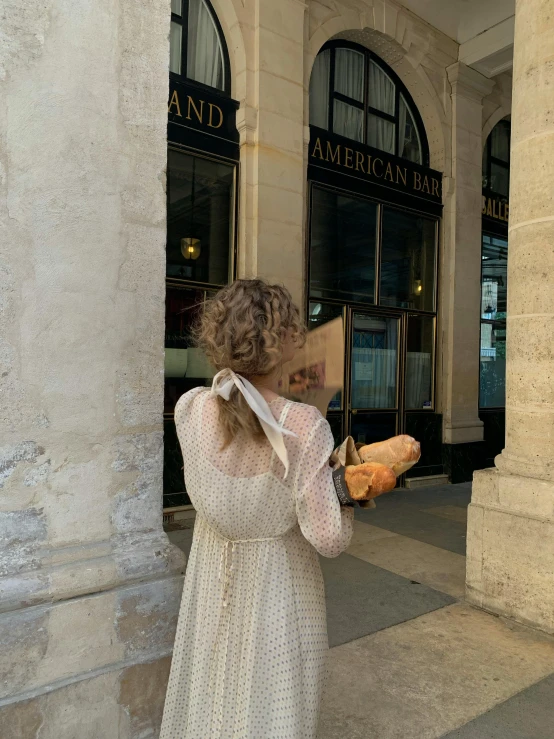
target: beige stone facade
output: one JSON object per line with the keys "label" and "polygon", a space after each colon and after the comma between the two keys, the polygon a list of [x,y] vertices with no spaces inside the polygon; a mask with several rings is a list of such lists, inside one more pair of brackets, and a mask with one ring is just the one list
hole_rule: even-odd
{"label": "beige stone facade", "polygon": [[[169,0],[140,3],[123,0],[86,5],[49,0],[41,5],[8,1],[0,80],[2,254],[1,258],[0,401],[0,535],[5,543],[0,554],[0,639],[2,646],[0,721],[2,738],[156,737],[184,569],[182,554],[170,546],[162,528],[162,483],[164,331]],[[484,438],[479,413],[479,357],[481,241],[481,159],[484,142],[496,123],[512,113],[510,69],[487,64],[501,47],[483,51],[469,38],[456,40],[418,15],[418,3],[387,0],[212,0],[227,45],[240,151],[237,185],[236,276],[261,276],[286,284],[302,307],[306,304],[310,76],[317,53],[331,39],[344,39],[372,50],[400,77],[420,113],[429,144],[429,166],[444,176],[439,238],[435,406],[443,418],[442,441],[448,447],[478,443]],[[510,229],[510,325],[507,446],[495,470],[478,473],[470,519],[468,593],[475,603],[553,632],[552,552],[553,548],[551,358],[552,300],[552,158],[544,155],[553,140],[546,109],[551,78],[546,57],[554,38],[546,0],[520,1],[515,45],[514,174]],[[530,89],[523,80],[531,73],[536,81]]]}
{"label": "beige stone facade", "polygon": [[494,468],[475,473],[469,520],[467,590],[469,599],[480,606],[554,633],[554,384],[552,379],[554,335],[554,248],[554,133],[552,127],[552,90],[554,75],[551,59],[554,27],[550,4],[544,0],[517,3],[514,63],[512,161],[509,272],[506,445]]}

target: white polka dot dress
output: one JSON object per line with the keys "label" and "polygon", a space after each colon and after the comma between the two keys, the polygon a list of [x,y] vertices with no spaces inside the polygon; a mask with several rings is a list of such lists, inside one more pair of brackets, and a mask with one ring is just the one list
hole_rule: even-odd
{"label": "white polka dot dress", "polygon": [[323,583],[317,552],[329,557],[337,556],[348,546],[352,533],[353,509],[340,509],[328,462],[334,443],[328,423],[315,408],[278,399],[269,405],[275,418],[298,436],[284,436],[291,464],[286,480],[283,466],[265,438],[258,442],[239,437],[221,451],[222,438],[217,419],[217,400],[201,387],[181,396],[174,413],[183,455],[186,486],[197,513],[192,548],[187,569],[162,724],[160,739],[311,739],[315,737],[328,647]]}

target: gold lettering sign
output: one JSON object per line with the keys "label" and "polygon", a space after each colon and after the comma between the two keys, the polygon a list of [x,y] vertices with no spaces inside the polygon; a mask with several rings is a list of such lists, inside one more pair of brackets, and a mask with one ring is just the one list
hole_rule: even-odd
{"label": "gold lettering sign", "polygon": [[327,145],[327,156],[325,157],[326,161],[330,161],[334,163],[340,164],[340,149],[341,149],[340,145],[337,145],[335,150],[333,153],[332,147],[330,142],[328,140]]}
{"label": "gold lettering sign", "polygon": [[[206,104],[204,100],[200,99],[195,99],[190,95],[186,95],[186,120],[194,121],[200,124],[212,128],[219,128],[223,125],[224,119],[224,115],[222,109],[217,105],[213,103]],[[179,117],[183,117],[181,110],[181,102],[177,90],[173,90],[168,106],[168,113],[172,113]]]}
{"label": "gold lettering sign", "polygon": [[168,113],[172,113],[172,108],[174,105],[176,109],[175,112],[177,116],[182,117],[180,109],[179,99],[178,94],[176,90],[174,90],[171,97],[168,107]]}
{"label": "gold lettering sign", "polygon": [[370,176],[416,192],[440,199],[440,180],[432,176],[416,171],[410,171],[408,166],[402,166],[387,159],[385,154],[380,157],[351,148],[317,137],[311,143],[310,158],[321,160],[330,164]]}
{"label": "gold lettering sign", "polygon": [[495,199],[484,194],[482,197],[482,214],[493,219],[508,222],[509,218],[509,204],[504,201]]}

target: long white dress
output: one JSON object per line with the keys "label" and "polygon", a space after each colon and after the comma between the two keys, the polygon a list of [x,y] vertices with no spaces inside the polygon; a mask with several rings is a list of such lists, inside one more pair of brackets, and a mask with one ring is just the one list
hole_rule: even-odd
{"label": "long white dress", "polygon": [[315,408],[278,398],[269,405],[274,418],[298,436],[284,436],[290,467],[286,480],[284,467],[265,438],[259,442],[237,438],[223,451],[217,416],[217,401],[206,389],[198,388],[180,397],[174,414],[183,456],[187,490],[197,513],[192,547],[186,574],[160,739],[311,739],[315,737],[328,648],[323,580],[316,552],[328,557],[338,556],[348,545],[352,534],[352,509],[340,509],[328,462],[334,444],[329,425]]}

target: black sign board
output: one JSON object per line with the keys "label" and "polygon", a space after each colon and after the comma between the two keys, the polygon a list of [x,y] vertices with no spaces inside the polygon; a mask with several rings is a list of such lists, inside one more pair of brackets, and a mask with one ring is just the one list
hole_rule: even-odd
{"label": "black sign board", "polygon": [[416,164],[407,160],[343,137],[332,134],[325,130],[310,126],[309,163],[310,169],[318,168],[343,175],[358,178],[364,182],[424,200],[433,205],[442,205],[442,173]]}
{"label": "black sign board", "polygon": [[239,160],[239,136],[236,126],[236,112],[239,106],[237,101],[206,88],[197,87],[170,77],[170,85],[168,107],[168,139],[170,143],[180,144],[228,158]]}
{"label": "black sign board", "polygon": [[508,198],[497,193],[487,190],[482,190],[482,224],[483,230],[490,234],[499,236],[502,238],[507,238],[508,232],[509,205]]}

